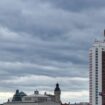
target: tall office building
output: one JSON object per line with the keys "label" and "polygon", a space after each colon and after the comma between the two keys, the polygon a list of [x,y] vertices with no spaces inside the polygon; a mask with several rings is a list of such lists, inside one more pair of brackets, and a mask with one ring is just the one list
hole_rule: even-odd
{"label": "tall office building", "polygon": [[[89,52],[89,62],[90,76],[89,74],[90,78],[90,88],[89,86],[90,90],[89,88],[90,92],[90,105],[105,105],[105,39],[102,41],[95,41],[95,42]],[[104,32],[104,39],[105,37],[105,30]]]}

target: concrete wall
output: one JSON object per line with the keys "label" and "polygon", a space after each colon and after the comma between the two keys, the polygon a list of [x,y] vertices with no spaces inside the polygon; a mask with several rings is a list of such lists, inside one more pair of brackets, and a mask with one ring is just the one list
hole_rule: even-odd
{"label": "concrete wall", "polygon": [[37,103],[22,103],[17,102],[13,103],[4,103],[4,105],[61,105],[61,103],[49,102]]}

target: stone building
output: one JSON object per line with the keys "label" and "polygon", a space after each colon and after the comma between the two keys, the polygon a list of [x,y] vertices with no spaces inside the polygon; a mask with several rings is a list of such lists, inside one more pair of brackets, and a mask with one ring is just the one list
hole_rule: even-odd
{"label": "stone building", "polygon": [[57,83],[54,91],[54,95],[46,94],[48,93],[43,94],[39,94],[39,91],[37,90],[33,93],[35,94],[29,95],[27,95],[23,92],[19,92],[19,90],[16,90],[16,92],[13,97],[12,100],[7,100],[9,101],[3,104],[6,105],[61,105],[61,98],[60,100],[61,91],[59,87],[59,84]]}

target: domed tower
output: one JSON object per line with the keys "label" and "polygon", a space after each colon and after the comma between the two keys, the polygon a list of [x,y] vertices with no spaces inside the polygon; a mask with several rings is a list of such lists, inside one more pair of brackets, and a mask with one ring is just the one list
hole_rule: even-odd
{"label": "domed tower", "polygon": [[19,92],[19,90],[16,90],[16,92],[13,97],[12,102],[22,101],[22,97],[27,96],[24,92]]}
{"label": "domed tower", "polygon": [[59,87],[59,84],[57,82],[56,87],[54,91],[55,99],[55,100],[58,104],[59,103],[62,101],[60,99],[61,91]]}
{"label": "domed tower", "polygon": [[16,92],[13,97],[12,102],[19,101],[21,101],[21,97],[19,93],[19,90],[16,90]]}

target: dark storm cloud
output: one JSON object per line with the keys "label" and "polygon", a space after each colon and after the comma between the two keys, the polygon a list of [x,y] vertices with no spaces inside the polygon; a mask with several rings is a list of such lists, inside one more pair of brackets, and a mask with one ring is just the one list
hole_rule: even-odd
{"label": "dark storm cloud", "polygon": [[[83,91],[81,90],[88,91],[88,50],[96,37],[97,39],[102,32],[105,26],[104,24],[105,20],[105,14],[104,1],[102,0],[101,1],[95,0],[90,1],[78,0],[37,0],[1,0],[0,3],[0,81],[1,85],[0,86],[0,91],[10,91],[8,90],[14,91],[14,89],[19,88],[27,91],[31,91],[37,88],[51,91],[52,85],[53,87],[57,81],[61,84],[62,90],[67,91]],[[28,89],[25,89],[27,85]]]}

